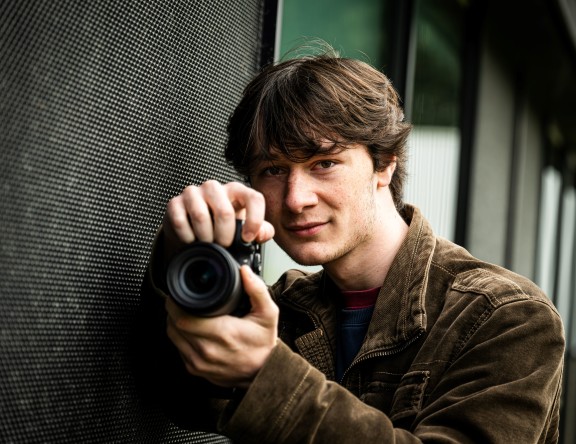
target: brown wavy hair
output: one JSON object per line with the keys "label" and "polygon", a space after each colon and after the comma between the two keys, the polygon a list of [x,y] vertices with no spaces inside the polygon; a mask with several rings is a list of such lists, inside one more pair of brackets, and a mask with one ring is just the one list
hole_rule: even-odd
{"label": "brown wavy hair", "polygon": [[390,186],[391,193],[397,208],[401,210],[403,185],[406,174],[407,140],[411,125],[405,121],[398,94],[386,76],[368,64],[359,60],[339,57],[333,53],[324,52],[318,55],[301,57],[287,60],[266,67],[245,88],[242,99],[230,118],[227,129],[229,137],[225,152],[226,159],[241,174],[249,178],[257,159],[273,157],[271,151],[276,155],[281,154],[294,161],[304,161],[322,152],[320,140],[334,141],[334,148],[346,149],[347,144],[361,144],[366,146],[373,160],[375,170],[380,171],[387,167],[395,155],[397,164]]}

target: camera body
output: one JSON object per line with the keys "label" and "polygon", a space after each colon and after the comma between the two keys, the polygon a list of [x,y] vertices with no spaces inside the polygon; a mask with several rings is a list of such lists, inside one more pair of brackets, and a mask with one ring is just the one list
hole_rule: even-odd
{"label": "camera body", "polygon": [[261,275],[261,260],[260,245],[255,243],[247,243],[242,240],[241,235],[243,221],[237,219],[234,241],[230,247],[225,248],[217,244],[198,241],[189,245],[180,253],[172,259],[167,268],[166,281],[171,297],[184,309],[192,314],[199,316],[216,316],[228,314],[239,316],[246,314],[250,309],[249,300],[243,289],[240,274],[240,266],[246,264],[257,274]]}

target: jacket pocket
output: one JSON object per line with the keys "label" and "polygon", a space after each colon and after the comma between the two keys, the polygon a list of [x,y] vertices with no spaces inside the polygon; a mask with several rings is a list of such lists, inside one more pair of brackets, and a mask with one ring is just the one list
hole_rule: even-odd
{"label": "jacket pocket", "polygon": [[392,400],[397,389],[402,379],[403,374],[399,374],[384,372],[376,372],[372,374],[372,380],[366,385],[360,398],[363,402],[389,415],[392,404]]}
{"label": "jacket pocket", "polygon": [[422,408],[424,400],[425,390],[430,377],[430,371],[414,371],[405,374],[402,378],[400,383],[393,397],[392,406],[390,413],[390,417],[393,422],[402,419],[416,415]]}

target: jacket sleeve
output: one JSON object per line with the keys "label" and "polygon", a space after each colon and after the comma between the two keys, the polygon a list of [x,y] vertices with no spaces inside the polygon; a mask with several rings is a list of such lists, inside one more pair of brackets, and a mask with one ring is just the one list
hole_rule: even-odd
{"label": "jacket sleeve", "polygon": [[[221,424],[221,432],[238,442],[249,443],[319,443],[360,442],[364,443],[377,442],[421,442],[401,429],[394,429],[390,419],[380,411],[365,404],[335,382],[326,380],[325,376],[301,357],[293,352],[284,343],[279,343],[256,378],[233,414]],[[404,436],[403,440],[398,441],[398,436]]]}
{"label": "jacket sleeve", "polygon": [[[344,388],[330,380],[282,343],[277,346],[234,412],[220,423],[220,432],[239,442],[254,443],[338,442],[383,443],[509,443],[513,442],[532,443],[556,442],[559,394],[561,379],[564,344],[562,325],[557,312],[541,302],[525,301],[502,306],[484,319],[478,319],[476,328],[458,344],[459,352],[451,361],[442,364],[442,373],[433,390],[424,397],[413,422],[405,429],[395,427],[391,419],[380,411],[363,403]],[[495,328],[499,328],[501,333],[494,335]]]}
{"label": "jacket sleeve", "polygon": [[137,389],[140,397],[146,404],[161,411],[170,421],[183,428],[194,431],[216,432],[217,420],[222,411],[231,406],[239,394],[232,391],[215,386],[200,378],[194,377],[187,373],[178,353],[166,334],[166,313],[163,300],[168,297],[162,275],[164,267],[156,253],[162,246],[162,232],[160,231],[154,243],[151,257],[141,289],[141,302],[131,334],[131,361]]}

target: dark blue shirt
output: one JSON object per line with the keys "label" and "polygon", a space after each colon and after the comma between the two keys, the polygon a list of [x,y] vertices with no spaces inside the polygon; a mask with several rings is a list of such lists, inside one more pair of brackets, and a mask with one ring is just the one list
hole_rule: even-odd
{"label": "dark blue shirt", "polygon": [[358,291],[348,291],[342,292],[343,307],[340,311],[336,359],[336,377],[339,382],[346,370],[352,362],[360,349],[367,332],[374,308],[375,302],[380,288],[373,289]]}

